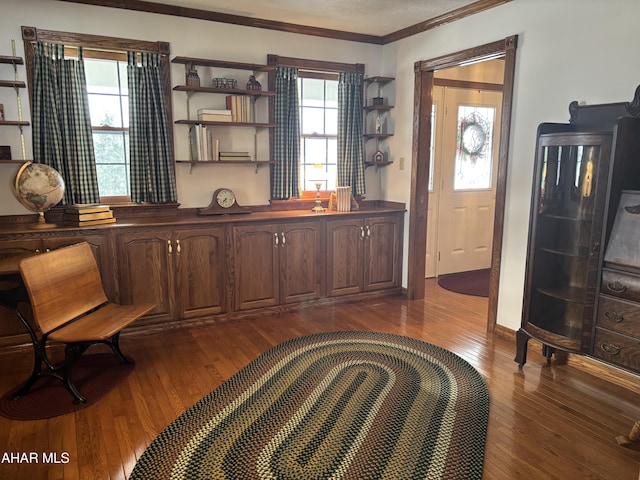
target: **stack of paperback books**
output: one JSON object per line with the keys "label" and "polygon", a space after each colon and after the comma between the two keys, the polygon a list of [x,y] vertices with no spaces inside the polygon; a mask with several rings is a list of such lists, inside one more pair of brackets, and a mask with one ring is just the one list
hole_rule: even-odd
{"label": "stack of paperback books", "polygon": [[64,224],[68,226],[88,226],[114,223],[116,220],[110,207],[106,205],[90,204],[78,204],[66,206],[63,214]]}
{"label": "stack of paperback books", "polygon": [[232,122],[232,110],[202,109],[197,110],[199,122],[200,121],[225,122]]}
{"label": "stack of paperback books", "polygon": [[249,152],[240,152],[224,151],[220,151],[219,154],[219,161],[249,161],[251,160]]}

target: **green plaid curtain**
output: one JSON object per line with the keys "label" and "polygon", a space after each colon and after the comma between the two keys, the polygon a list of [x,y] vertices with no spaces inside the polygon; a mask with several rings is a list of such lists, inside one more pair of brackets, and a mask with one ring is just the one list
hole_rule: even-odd
{"label": "green plaid curtain", "polygon": [[363,78],[361,73],[340,73],[338,88],[338,123],[337,146],[338,155],[337,162],[337,186],[351,186],[353,196],[359,196],[365,194],[363,128]]}
{"label": "green plaid curtain", "polygon": [[37,42],[35,46],[33,66],[33,104],[32,109],[34,158],[36,162],[47,164],[60,172],[64,179],[66,187],[62,204],[85,203],[99,203],[99,195],[84,66],[81,48],[78,60],[64,59],[64,46]]}
{"label": "green plaid curtain", "polygon": [[141,66],[137,64],[135,52],[127,52],[128,63],[129,105],[130,124],[129,128],[131,200],[135,202],[172,203],[177,201],[173,151],[163,88],[164,82],[161,64],[161,56],[157,54],[141,53]]}
{"label": "green plaid curtain", "polygon": [[274,134],[274,164],[272,183],[272,199],[287,199],[293,197],[299,197],[300,139],[299,106],[297,83],[298,68],[288,67],[276,67],[276,73],[275,90],[276,94],[275,105],[275,121],[277,125]]}

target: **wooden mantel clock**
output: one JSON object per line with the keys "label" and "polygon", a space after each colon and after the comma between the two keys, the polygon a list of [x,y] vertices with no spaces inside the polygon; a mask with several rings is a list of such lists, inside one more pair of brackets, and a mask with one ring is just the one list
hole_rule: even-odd
{"label": "wooden mantel clock", "polygon": [[201,215],[219,215],[226,214],[249,213],[251,212],[248,208],[238,205],[235,194],[230,188],[219,188],[213,192],[212,200],[209,206],[205,208],[200,208],[197,212]]}

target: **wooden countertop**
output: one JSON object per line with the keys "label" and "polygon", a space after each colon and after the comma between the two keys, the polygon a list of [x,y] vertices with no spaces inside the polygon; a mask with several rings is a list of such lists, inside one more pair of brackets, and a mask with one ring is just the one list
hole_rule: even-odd
{"label": "wooden countertop", "polygon": [[355,211],[346,212],[326,211],[322,213],[315,213],[307,209],[303,210],[262,210],[243,213],[224,215],[198,215],[198,209],[174,209],[172,214],[150,215],[135,217],[129,213],[118,219],[118,209],[114,205],[114,215],[117,219],[115,223],[111,224],[87,226],[88,227],[67,226],[57,223],[55,227],[44,229],[33,228],[35,224],[20,222],[9,222],[3,223],[0,216],[0,234],[42,233],[40,234],[77,231],[98,230],[108,230],[132,227],[178,225],[194,225],[232,223],[247,223],[274,220],[308,220],[313,218],[322,219],[341,217],[348,217],[369,216],[373,214],[388,214],[405,212],[404,204],[386,202],[381,206],[377,203],[365,206]]}

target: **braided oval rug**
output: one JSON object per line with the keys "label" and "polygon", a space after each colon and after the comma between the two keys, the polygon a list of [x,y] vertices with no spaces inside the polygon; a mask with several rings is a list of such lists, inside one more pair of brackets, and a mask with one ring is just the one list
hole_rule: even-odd
{"label": "braided oval rug", "polygon": [[257,358],[175,420],[150,444],[137,463],[130,479],[177,479],[293,479],[302,480],[325,479],[481,479],[489,408],[489,396],[486,384],[478,372],[464,360],[445,349],[407,337],[373,332],[331,332],[301,337],[280,344]]}

